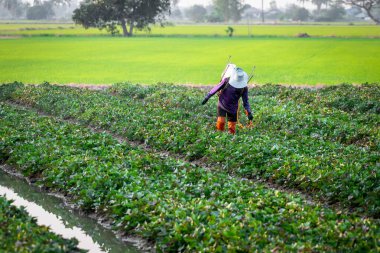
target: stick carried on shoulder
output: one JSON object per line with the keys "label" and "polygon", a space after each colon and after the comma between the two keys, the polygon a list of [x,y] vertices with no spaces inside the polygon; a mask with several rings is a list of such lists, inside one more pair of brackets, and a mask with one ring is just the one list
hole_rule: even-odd
{"label": "stick carried on shoulder", "polygon": [[256,68],[256,67],[255,65],[252,69],[252,70],[247,83],[248,84],[253,77],[254,76],[254,72]]}
{"label": "stick carried on shoulder", "polygon": [[232,56],[229,56],[225,69],[223,72],[222,76],[221,77],[220,81],[222,81],[222,80],[230,65],[228,65],[232,62],[231,61]]}
{"label": "stick carried on shoulder", "polygon": [[[252,120],[249,120],[248,124],[246,125],[248,126],[244,126],[244,125],[240,123],[239,118],[240,103],[240,99],[238,103],[237,124],[238,126],[243,129],[246,128],[250,129],[255,127],[254,126]],[[253,78],[255,69],[256,69],[256,66],[253,66],[253,67],[250,74],[248,79],[247,84],[247,86],[252,78]]]}

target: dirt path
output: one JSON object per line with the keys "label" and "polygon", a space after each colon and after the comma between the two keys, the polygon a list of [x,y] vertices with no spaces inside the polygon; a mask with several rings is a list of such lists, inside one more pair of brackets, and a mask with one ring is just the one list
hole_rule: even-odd
{"label": "dirt path", "polygon": [[67,86],[76,88],[80,88],[92,90],[104,90],[109,88],[113,85],[103,85],[87,84],[80,84],[70,83],[72,84],[60,85],[58,86]]}
{"label": "dirt path", "polygon": [[9,39],[17,39],[21,38],[21,36],[13,35],[0,35],[0,40]]}
{"label": "dirt path", "polygon": [[[82,126],[88,128],[95,133],[106,133],[110,135],[114,138],[120,143],[126,142],[133,147],[141,149],[159,156],[164,158],[166,157],[170,157],[187,162],[194,166],[203,168],[210,172],[217,173],[221,170],[208,164],[202,161],[202,159],[194,161],[190,161],[183,155],[178,154],[170,152],[158,150],[142,142],[129,140],[128,138],[121,136],[110,131],[105,129],[100,129],[96,127],[88,125],[83,124],[78,121],[74,119],[63,119],[53,115],[44,112],[30,106],[25,105],[20,103],[12,102],[7,103],[21,109],[33,111],[37,113],[41,116],[49,117],[60,122],[70,123]],[[257,183],[264,185],[267,189],[276,190],[280,191],[280,192],[301,197],[307,204],[315,206],[317,205],[329,208],[338,212],[345,213],[352,213],[349,209],[345,208],[338,203],[330,204],[325,201],[318,198],[307,192],[304,192],[296,189],[284,187],[264,180],[258,180],[245,178],[231,174],[230,173],[229,177],[239,180],[244,181],[248,180],[252,182]],[[356,214],[363,218],[368,218],[368,216],[361,214]]]}
{"label": "dirt path", "polygon": [[[112,84],[106,85],[108,84],[98,84],[100,85],[92,84],[81,84],[69,83],[71,84],[59,85],[60,86],[67,86],[71,87],[87,89],[92,90],[104,90],[109,88],[112,87]],[[332,85],[317,84],[319,85],[294,85],[288,84],[290,85],[281,84],[280,86],[292,88],[309,89],[321,89],[326,87],[330,87]],[[181,84],[175,86],[183,86],[192,88],[208,90],[214,87],[214,85],[207,85],[187,84]],[[247,87],[252,88],[263,86],[262,85],[252,84]],[[141,84],[144,86],[150,86],[147,84]]]}

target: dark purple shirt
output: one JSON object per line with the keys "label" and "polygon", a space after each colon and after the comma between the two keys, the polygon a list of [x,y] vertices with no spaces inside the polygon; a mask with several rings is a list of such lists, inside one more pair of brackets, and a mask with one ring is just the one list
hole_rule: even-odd
{"label": "dark purple shirt", "polygon": [[251,113],[251,110],[250,105],[248,99],[248,89],[247,87],[243,88],[235,88],[228,84],[229,80],[229,78],[225,78],[208,93],[207,98],[209,98],[216,94],[218,91],[223,90],[219,97],[219,101],[218,105],[222,107],[223,109],[232,114],[236,114],[238,109],[238,102],[240,98],[241,97],[242,97],[244,109],[248,111],[248,113]]}

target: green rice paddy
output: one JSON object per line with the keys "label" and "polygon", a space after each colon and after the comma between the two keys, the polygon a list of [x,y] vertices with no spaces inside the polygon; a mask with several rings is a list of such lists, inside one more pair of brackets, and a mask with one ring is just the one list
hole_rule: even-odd
{"label": "green rice paddy", "polygon": [[203,84],[216,84],[230,54],[233,62],[245,69],[249,72],[252,66],[256,65],[256,75],[251,82],[260,84],[269,83],[298,84],[327,84],[377,82],[380,80],[380,40],[364,38],[358,39],[326,38],[257,38],[195,37],[191,38],[179,37],[151,37],[147,38],[139,37],[132,38],[112,37],[32,37],[28,38],[14,38],[0,40],[0,82],[11,82],[16,80],[28,83],[39,83],[46,81],[65,84],[71,83],[106,84],[125,81],[148,84],[160,82]]}
{"label": "green rice paddy", "polygon": [[[273,37],[281,36],[294,37],[301,33],[305,33],[315,37],[375,37],[380,38],[380,26],[362,24],[350,26],[341,24],[325,25],[315,25],[311,24],[301,25],[260,25],[256,24],[250,25],[225,25],[179,25],[162,27],[158,26],[152,26],[150,32],[144,31],[136,31],[136,35],[141,36],[227,36],[225,31],[228,26],[234,27],[234,36],[275,36]],[[68,36],[82,35],[86,36],[91,35],[107,35],[106,31],[92,28],[87,30],[80,26],[68,23],[62,24],[57,23],[43,24],[39,23],[35,24],[26,23],[18,24],[0,24],[0,35],[11,35],[34,36],[42,35],[47,36],[59,35]]]}

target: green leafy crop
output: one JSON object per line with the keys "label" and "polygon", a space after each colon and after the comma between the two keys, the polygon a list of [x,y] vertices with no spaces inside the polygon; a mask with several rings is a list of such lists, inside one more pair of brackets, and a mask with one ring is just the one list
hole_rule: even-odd
{"label": "green leafy crop", "polygon": [[[140,141],[157,149],[185,155],[188,160],[200,159],[203,163],[220,171],[245,178],[265,180],[279,185],[302,190],[331,203],[338,202],[345,207],[376,217],[380,215],[379,163],[380,129],[380,86],[367,84],[357,87],[349,85],[344,85],[317,90],[287,88],[271,85],[250,89],[250,101],[253,109],[255,129],[241,129],[235,137],[214,131],[216,102],[212,100],[205,106],[200,106],[200,102],[206,91],[184,87],[159,84],[152,86],[142,86],[127,84],[119,84],[105,92],[97,92],[45,84],[37,87],[16,85],[17,89],[12,85],[6,85],[1,88],[11,101],[31,106],[44,112],[64,118],[74,118],[84,125],[108,130],[135,141]],[[240,119],[244,125],[246,121],[245,116]]]}
{"label": "green leafy crop", "polygon": [[77,248],[78,241],[75,239],[65,239],[49,231],[48,227],[37,225],[35,218],[30,217],[26,211],[22,208],[18,208],[12,205],[12,202],[7,200],[2,196],[0,196],[0,252],[20,252],[24,253],[35,252],[61,252],[59,253],[68,252],[86,252],[85,250],[81,250]]}
{"label": "green leafy crop", "polygon": [[[36,179],[43,186],[70,196],[82,210],[106,214],[113,222],[113,227],[128,234],[136,234],[155,242],[158,251],[233,251],[249,252],[330,251],[375,252],[379,250],[380,234],[378,220],[345,214],[322,206],[309,204],[296,194],[288,194],[268,188],[249,180],[228,175],[228,170],[212,171],[192,165],[185,161],[151,153],[118,141],[107,133],[95,133],[83,126],[39,115],[29,110],[23,110],[1,102],[0,149],[1,159],[14,167],[28,177]],[[38,88],[26,87],[13,92],[9,98],[39,108],[45,108],[47,113],[60,109],[62,118],[77,117],[84,122],[96,122],[101,127],[116,126],[115,130],[123,127],[114,123],[121,119],[112,113],[107,113],[101,108],[112,109],[106,102],[115,99],[121,105],[133,102],[123,98],[113,97],[108,94],[53,87],[48,84]],[[82,110],[97,103],[97,98],[109,97],[97,112]],[[226,142],[232,142],[238,140],[228,135],[213,133],[214,139]],[[154,93],[156,97],[164,100],[168,93],[158,87]],[[140,100],[136,99],[133,103],[142,103],[147,99],[153,99],[150,95],[145,97],[139,92]],[[146,141],[153,144],[165,140],[158,135]],[[140,134],[149,135],[135,125],[135,130]],[[50,108],[43,106],[46,102],[45,98],[50,100]],[[99,115],[109,119],[97,122]],[[82,103],[82,98],[86,98],[86,107]],[[124,131],[129,131],[129,126],[124,126]],[[116,106],[115,111],[124,111]],[[239,136],[250,136],[244,132]],[[45,97],[45,91],[49,91],[49,95]],[[129,117],[129,123],[134,121]],[[149,129],[150,124],[144,126]]]}

